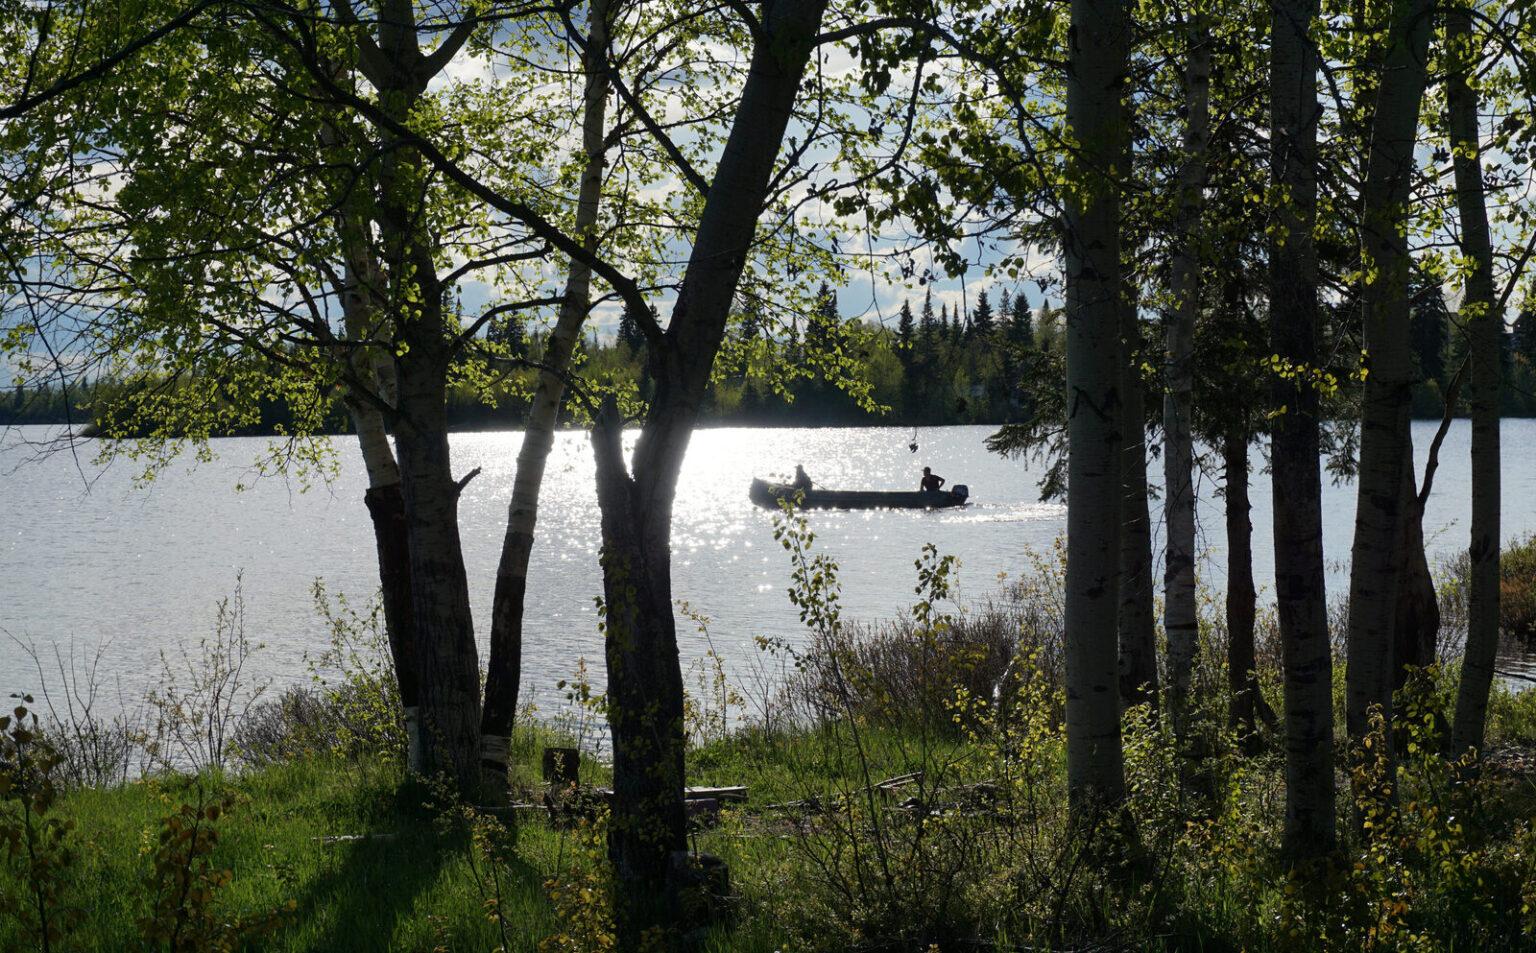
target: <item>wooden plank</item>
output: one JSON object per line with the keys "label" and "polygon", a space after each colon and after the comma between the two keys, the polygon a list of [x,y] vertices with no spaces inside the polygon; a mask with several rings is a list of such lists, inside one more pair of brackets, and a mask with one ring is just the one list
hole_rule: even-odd
{"label": "wooden plank", "polygon": [[[685,787],[684,800],[701,800],[706,799],[727,800],[743,802],[748,801],[748,788],[744,786],[727,786],[723,787]],[[612,789],[604,788],[591,788],[588,792],[604,799],[610,799],[614,796]]]}

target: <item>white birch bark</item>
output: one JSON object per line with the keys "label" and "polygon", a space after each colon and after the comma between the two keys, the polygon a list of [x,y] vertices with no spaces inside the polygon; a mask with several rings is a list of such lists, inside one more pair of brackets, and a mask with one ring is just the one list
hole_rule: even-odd
{"label": "white birch bark", "polygon": [[1388,49],[1380,72],[1378,93],[1371,124],[1370,151],[1362,197],[1363,324],[1367,362],[1359,456],[1358,499],[1351,562],[1346,685],[1347,728],[1352,741],[1358,741],[1367,733],[1370,709],[1380,707],[1389,730],[1400,546],[1409,502],[1404,493],[1406,468],[1411,460],[1409,407],[1413,377],[1409,339],[1409,260],[1406,233],[1418,122],[1424,89],[1432,6],[1429,0],[1399,0],[1392,5]]}
{"label": "white birch bark", "polygon": [[1499,400],[1502,317],[1496,310],[1491,244],[1482,175],[1478,93],[1469,80],[1478,58],[1469,11],[1457,3],[1446,15],[1446,40],[1451,71],[1447,79],[1448,117],[1463,258],[1471,268],[1465,279],[1466,292],[1461,310],[1470,339],[1472,425],[1471,442],[1472,507],[1469,549],[1470,575],[1467,637],[1452,729],[1452,755],[1482,747],[1499,632],[1501,484]]}
{"label": "white birch bark", "polygon": [[[408,561],[403,534],[393,521],[400,519],[403,502],[401,477],[387,429],[384,410],[396,400],[393,354],[384,327],[388,293],[367,218],[346,206],[336,215],[343,259],[343,286],[340,293],[350,372],[343,392],[369,482],[365,497],[374,526],[386,631],[401,699],[409,770],[419,774],[426,766],[420,722]],[[328,147],[341,144],[336,128],[326,122],[321,131],[322,143]]]}
{"label": "white birch bark", "polygon": [[1129,10],[1123,0],[1072,0],[1066,118],[1075,143],[1069,169],[1065,227],[1069,476],[1066,617],[1066,722],[1068,781],[1073,812],[1081,822],[1124,797],[1124,778],[1116,657],[1122,436],[1120,407],[1119,326],[1122,303],[1119,211],[1116,166],[1123,156],[1125,131],[1122,95],[1128,69]]}
{"label": "white birch bark", "polygon": [[[1271,382],[1275,415],[1271,423],[1272,497],[1275,552],[1275,588],[1283,656],[1286,786],[1283,849],[1293,857],[1317,857],[1331,850],[1335,841],[1331,646],[1329,641],[1322,542],[1318,396],[1312,385],[1283,372]],[[1317,365],[1317,254],[1313,233],[1317,207],[1317,75],[1321,64],[1309,31],[1317,22],[1316,0],[1276,0],[1271,15],[1271,179],[1278,201],[1269,240],[1270,334],[1272,349],[1282,363],[1304,370]]]}
{"label": "white birch bark", "polygon": [[[518,458],[494,596],[485,700],[482,716],[481,759],[487,791],[502,791],[506,787],[511,729],[518,702],[523,633],[522,623],[528,568],[537,520],[540,491],[565,389],[564,378],[590,308],[591,266],[572,259],[558,318],[549,335]],[[595,251],[605,155],[609,0],[593,0],[590,5],[583,121],[583,148],[587,158],[580,184],[573,230],[587,252]]]}
{"label": "white birch bark", "polygon": [[1164,583],[1164,624],[1169,660],[1169,708],[1175,732],[1182,737],[1187,726],[1187,713],[1198,639],[1192,430],[1193,340],[1200,295],[1201,240],[1199,232],[1207,172],[1211,46],[1208,21],[1203,13],[1196,13],[1190,25],[1184,92],[1187,115],[1178,185],[1179,242],[1173,262],[1172,287],[1173,306],[1167,320],[1166,391],[1163,402],[1165,502],[1167,534]]}

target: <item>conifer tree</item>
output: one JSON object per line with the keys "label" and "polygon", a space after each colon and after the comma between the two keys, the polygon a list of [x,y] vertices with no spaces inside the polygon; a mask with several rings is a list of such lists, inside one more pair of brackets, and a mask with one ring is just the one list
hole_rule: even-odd
{"label": "conifer tree", "polygon": [[909,301],[904,300],[901,307],[897,331],[898,340],[903,350],[903,360],[905,360],[908,352],[913,344],[915,333],[915,321]]}
{"label": "conifer tree", "polygon": [[995,320],[993,308],[990,302],[988,293],[984,290],[979,293],[976,307],[972,314],[970,329],[975,336],[983,340],[989,340],[995,330]]}
{"label": "conifer tree", "polygon": [[638,352],[644,345],[645,339],[631,307],[626,304],[622,311],[617,333],[617,342],[627,348],[628,352],[632,355]]}
{"label": "conifer tree", "polygon": [[1446,367],[1445,352],[1449,339],[1450,316],[1438,280],[1415,271],[1410,291],[1410,328],[1412,355],[1420,381],[1436,381],[1442,388],[1446,380]]}
{"label": "conifer tree", "polygon": [[1014,297],[1011,309],[1011,313],[1007,328],[1008,338],[1011,343],[1022,346],[1031,346],[1034,342],[1034,332],[1032,314],[1025,294],[1021,292]]}
{"label": "conifer tree", "polygon": [[739,329],[739,338],[744,341],[751,341],[761,337],[765,323],[760,301],[756,297],[748,296],[743,298],[740,311],[741,319]]}

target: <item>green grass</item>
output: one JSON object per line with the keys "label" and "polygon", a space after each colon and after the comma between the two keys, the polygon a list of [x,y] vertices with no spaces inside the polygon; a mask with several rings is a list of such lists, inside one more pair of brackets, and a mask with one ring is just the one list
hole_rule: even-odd
{"label": "green grass", "polygon": [[[1290,938],[1285,924],[1331,915],[1370,919],[1372,904],[1400,889],[1413,891],[1413,910],[1389,921],[1406,933],[1380,949],[1459,949],[1457,937],[1488,936],[1492,926],[1514,929],[1501,948],[1532,949],[1518,913],[1485,910],[1484,896],[1517,908],[1530,870],[1531,781],[1490,785],[1481,804],[1465,801],[1468,827],[1484,819],[1492,826],[1457,839],[1421,813],[1404,824],[1432,848],[1394,854],[1361,875],[1341,852],[1332,897],[1292,897],[1273,851],[1278,782],[1274,757],[1225,764],[1232,798],[1225,807],[1177,793],[1177,767],[1152,733],[1130,745],[1131,803],[1143,854],[1124,863],[1072,840],[1063,820],[1059,748],[1000,752],[973,738],[928,736],[864,723],[859,758],[847,725],[774,736],[746,731],[693,752],[691,784],[748,784],[752,800],[713,829],[694,833],[692,847],[723,856],[732,871],[735,916],[709,933],[699,949],[761,953],[781,949],[923,949],[947,936],[1067,948],[1091,935],[1137,937],[1136,948],[1176,950],[1351,949],[1351,934],[1341,928]],[[490,951],[531,951],[600,909],[598,904],[553,905],[544,882],[601,869],[601,850],[580,830],[554,827],[541,812],[506,828],[473,822],[391,761],[316,757],[237,776],[151,779],[108,790],[77,790],[55,803],[53,812],[72,821],[76,854],[63,899],[84,918],[56,949],[90,951],[146,949],[139,925],[163,817],[226,789],[236,794],[234,807],[216,821],[220,836],[210,858],[234,875],[213,899],[225,919],[291,908],[286,925],[251,939],[245,948],[278,951]],[[990,779],[1006,786],[1019,756],[1036,756],[1037,799],[992,811],[912,822],[897,804],[921,786],[870,795],[866,784],[926,767],[929,787]],[[768,809],[812,795],[850,807],[847,814],[814,815]],[[1466,876],[1444,877],[1429,869],[1435,849],[1481,864]],[[0,918],[0,951],[34,949],[15,922]],[[537,776],[537,745],[524,741],[514,776]],[[898,879],[883,884],[873,844],[882,843]],[[0,872],[0,891],[18,888],[15,865]],[[489,900],[498,896],[506,935],[487,914]],[[1500,696],[1500,710],[1527,709],[1524,697]],[[1409,876],[1397,868],[1405,859],[1425,866]]]}
{"label": "green grass", "polygon": [[[426,805],[431,793],[419,783],[407,782],[399,768],[318,759],[269,769],[249,777],[151,780],[108,791],[80,791],[66,799],[58,808],[76,824],[79,851],[70,900],[84,906],[85,920],[69,945],[86,951],[135,949],[140,934],[135,920],[147,911],[144,886],[161,818],[226,784],[240,797],[235,807],[218,822],[220,840],[210,859],[234,874],[216,901],[229,914],[278,910],[293,902],[293,925],[261,940],[260,948],[276,950],[432,950],[448,935],[447,949],[490,949],[493,936],[468,869],[468,836],[460,829],[443,825]],[[540,916],[541,872],[522,864],[517,894],[526,899],[526,917]],[[533,837],[529,857],[547,856],[554,845]],[[20,941],[0,924],[0,948],[10,949]]]}
{"label": "green grass", "polygon": [[[945,718],[904,719],[875,703],[852,718],[798,731],[744,729],[699,746],[689,755],[690,785],[748,785],[750,802],[727,808],[719,825],[691,833],[689,846],[724,858],[734,887],[729,916],[694,944],[700,951],[913,951],[997,948],[1074,949],[1109,941],[1127,949],[1211,951],[1536,949],[1536,771],[1491,770],[1473,788],[1458,787],[1428,737],[1398,777],[1398,800],[1367,838],[1349,832],[1328,863],[1294,873],[1278,854],[1284,769],[1276,744],[1255,758],[1240,758],[1210,720],[1209,758],[1193,773],[1162,728],[1128,720],[1125,744],[1130,795],[1116,823],[1136,833],[1127,846],[1068,823],[1057,693],[1041,680],[1019,693],[1005,731],[990,725],[985,706],[960,704]],[[142,939],[164,819],[185,804],[207,804],[232,791],[209,861],[232,876],[210,894],[221,923],[282,911],[283,923],[223,948],[280,951],[572,951],[597,949],[603,928],[604,847],[591,829],[556,825],[540,810],[501,825],[456,805],[387,757],[311,756],[240,774],[153,778],[110,789],[81,789],[60,797],[46,813],[69,820],[74,859],[63,874],[62,908],[80,911],[80,920],[50,951],[165,950]],[[1492,702],[1490,747],[1536,744],[1536,694],[1497,692]],[[522,729],[513,743],[513,789],[525,800],[539,799],[542,746],[562,742],[547,731]],[[0,906],[0,952],[41,949]],[[20,865],[0,850],[0,902],[25,888]],[[607,785],[607,767],[586,756],[582,782]],[[881,791],[870,785],[920,770],[923,779]],[[15,799],[0,802],[0,833],[19,816]],[[914,798],[937,808],[921,820],[910,809]],[[1424,703],[1444,705],[1444,675]]]}

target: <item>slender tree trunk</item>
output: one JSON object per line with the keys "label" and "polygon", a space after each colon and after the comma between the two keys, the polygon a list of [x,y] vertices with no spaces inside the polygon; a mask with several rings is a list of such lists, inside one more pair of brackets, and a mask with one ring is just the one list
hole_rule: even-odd
{"label": "slender tree trunk", "polygon": [[1428,563],[1423,534],[1423,507],[1420,493],[1415,484],[1414,470],[1411,458],[1404,465],[1404,497],[1406,510],[1398,555],[1399,573],[1393,631],[1393,664],[1391,689],[1394,693],[1405,685],[1409,667],[1421,668],[1434,664],[1440,615],[1434,581]]}
{"label": "slender tree trunk", "polygon": [[[1331,649],[1328,630],[1322,541],[1318,395],[1310,382],[1293,374],[1276,374],[1272,387],[1274,408],[1271,443],[1277,607],[1282,638],[1285,696],[1286,801],[1283,848],[1294,857],[1322,856],[1335,842]],[[1318,54],[1308,32],[1318,18],[1315,0],[1276,0],[1271,17],[1271,175],[1275,189],[1287,198],[1277,206],[1269,240],[1271,348],[1281,361],[1301,370],[1317,367],[1317,256],[1313,235],[1316,212]]]}
{"label": "slender tree trunk", "polygon": [[[487,792],[501,792],[506,788],[510,735],[518,704],[523,637],[523,618],[529,561],[534,541],[540,491],[564,392],[563,378],[590,307],[591,267],[572,259],[559,316],[547,340],[543,361],[519,454],[493,600],[490,646],[481,730],[481,756]],[[607,84],[604,69],[608,52],[609,0],[593,0],[589,7],[588,69],[584,100],[583,147],[587,157],[578,198],[574,229],[587,251],[595,251],[598,241],[596,230],[603,179]]]}
{"label": "slender tree trunk", "polygon": [[1124,773],[1115,660],[1119,558],[1120,465],[1124,445],[1119,342],[1122,300],[1118,183],[1111,171],[1123,154],[1126,133],[1121,95],[1128,68],[1129,9],[1123,0],[1072,0],[1066,120],[1078,139],[1068,169],[1069,183],[1065,227],[1069,478],[1066,602],[1066,723],[1068,778],[1072,809],[1079,821],[1090,820],[1101,809],[1124,798]]}
{"label": "slender tree trunk", "polygon": [[672,922],[664,901],[668,860],[686,847],[682,798],[684,743],[682,683],[670,589],[670,524],[678,477],[724,333],[734,295],[769,192],[772,173],[827,0],[780,0],[764,8],[741,101],[702,210],[700,224],[667,330],[649,326],[646,333],[656,373],[655,393],[627,473],[620,444],[620,419],[610,401],[593,431],[599,503],[602,512],[606,650],[609,667],[608,710],[614,746],[614,799],[608,845],[619,889],[619,942],[626,949],[638,948],[646,928]]}
{"label": "slender tree trunk", "polygon": [[[443,316],[443,292],[433,255],[435,241],[420,220],[427,178],[419,153],[407,143],[395,142],[380,159],[377,209],[384,264],[391,279],[391,317],[395,328],[397,403],[395,442],[403,492],[420,697],[423,767],[428,773],[441,773],[464,794],[476,793],[480,779],[478,764],[480,705],[478,660],[458,525],[458,502],[462,485],[452,477],[446,421],[446,384],[452,344]],[[418,47],[414,12],[406,0],[386,0],[380,8],[378,60],[368,78],[379,91],[380,104],[397,122],[407,122],[434,69]]]}
{"label": "slender tree trunk", "polygon": [[1256,673],[1255,629],[1256,621],[1256,591],[1252,568],[1252,526],[1250,518],[1248,436],[1242,427],[1230,427],[1222,438],[1225,481],[1225,517],[1228,558],[1228,579],[1226,599],[1228,677],[1231,700],[1229,724],[1237,731],[1240,743],[1250,752],[1258,732],[1256,716],[1261,699]]}
{"label": "slender tree trunk", "polygon": [[1482,747],[1498,639],[1501,481],[1499,400],[1502,317],[1496,310],[1490,237],[1482,179],[1478,94],[1468,81],[1480,51],[1474,39],[1470,14],[1459,3],[1446,13],[1446,40],[1451,69],[1446,83],[1462,256],[1469,266],[1461,310],[1470,339],[1472,432],[1471,437],[1472,506],[1469,551],[1470,571],[1468,629],[1452,731],[1453,755]]}
{"label": "slender tree trunk", "polygon": [[370,483],[364,497],[374,530],[386,632],[399,691],[407,738],[408,769],[419,773],[426,767],[419,717],[419,680],[416,664],[408,537],[403,490],[399,470],[387,433],[382,406],[396,401],[391,355],[372,339],[378,328],[378,315],[384,311],[383,280],[366,244],[356,239],[362,230],[353,229],[348,256],[343,304],[353,377],[363,384],[349,387],[347,401]]}
{"label": "slender tree trunk", "polygon": [[1148,703],[1156,715],[1158,679],[1150,517],[1148,498],[1145,429],[1145,392],[1140,369],[1144,344],[1139,331],[1133,289],[1126,287],[1121,310],[1121,382],[1124,447],[1121,460],[1121,529],[1118,627],[1120,696],[1123,707]]}
{"label": "slender tree trunk", "polygon": [[[351,417],[369,482],[364,498],[374,529],[386,633],[400,697],[407,740],[407,768],[419,774],[424,766],[419,719],[419,678],[416,670],[408,544],[401,479],[386,425],[385,412],[397,400],[392,349],[381,339],[388,309],[388,284],[378,265],[377,250],[369,241],[368,216],[353,204],[345,204],[335,217],[344,263],[341,296],[349,372],[344,400]],[[337,127],[326,122],[321,129],[322,144],[330,150],[343,144]],[[353,200],[366,201],[361,192]]]}
{"label": "slender tree trunk", "polygon": [[[1164,625],[1169,661],[1169,706],[1175,732],[1184,735],[1198,641],[1192,420],[1193,350],[1194,326],[1200,298],[1201,237],[1199,233],[1207,173],[1206,159],[1209,136],[1209,84],[1211,69],[1211,43],[1206,15],[1197,12],[1189,28],[1188,60],[1185,73],[1185,100],[1188,110],[1184,135],[1184,156],[1178,182],[1179,242],[1173,264],[1173,308],[1167,319],[1166,393],[1163,401],[1165,501],[1167,536],[1164,583]],[[1246,442],[1244,446],[1244,505],[1246,501]]]}
{"label": "slender tree trunk", "polygon": [[1391,724],[1394,627],[1405,516],[1411,504],[1403,492],[1413,481],[1404,471],[1412,460],[1409,408],[1413,376],[1409,340],[1409,259],[1406,232],[1419,115],[1425,83],[1431,6],[1428,0],[1401,0],[1393,4],[1388,46],[1371,125],[1370,153],[1363,192],[1361,247],[1365,278],[1362,296],[1368,374],[1365,381],[1359,460],[1358,497],[1350,580],[1346,709],[1349,738],[1357,743],[1368,731],[1368,712],[1379,706],[1388,732]]}

